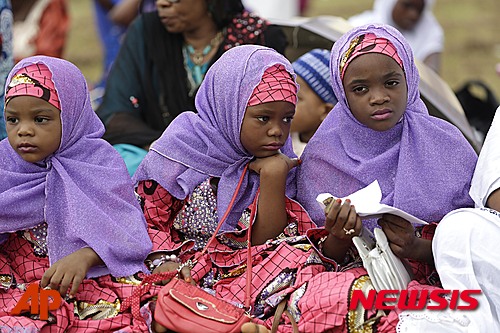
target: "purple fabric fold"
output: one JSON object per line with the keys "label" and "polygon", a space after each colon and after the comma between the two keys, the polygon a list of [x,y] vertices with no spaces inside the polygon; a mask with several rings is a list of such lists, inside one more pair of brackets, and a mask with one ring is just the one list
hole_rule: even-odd
{"label": "purple fabric fold", "polygon": [[[184,112],[175,118],[158,140],[153,143],[148,154],[140,165],[133,178],[135,182],[153,179],[178,199],[183,199],[190,195],[195,187],[210,176],[220,177],[217,194],[217,208],[220,219],[228,207],[245,165],[254,158],[243,147],[240,141],[240,129],[248,101],[254,89],[259,83],[265,70],[276,64],[281,64],[295,77],[291,64],[287,59],[272,49],[263,46],[245,45],[232,48],[224,53],[221,57],[208,71],[200,87],[195,99],[197,114],[190,111]],[[244,209],[250,205],[255,196],[259,186],[259,176],[253,172],[247,172],[237,197],[236,202],[221,230],[226,231],[234,230]],[[287,180],[287,196],[295,197],[295,170],[291,170]],[[281,152],[290,157],[295,157],[289,137]]]}
{"label": "purple fabric fold", "polygon": [[[315,199],[318,194],[328,192],[338,197],[344,197],[378,180],[383,194],[382,203],[394,206],[428,222],[438,221],[451,210],[462,207],[470,207],[474,204],[468,194],[471,179],[477,159],[477,155],[458,129],[449,122],[429,115],[426,107],[420,96],[418,88],[420,79],[410,46],[398,31],[390,26],[371,24],[350,30],[337,41],[332,48],[330,68],[332,74],[333,88],[339,101],[326,118],[306,147],[302,156],[303,162],[298,171],[297,199],[306,209],[317,224],[324,225],[325,214]],[[352,39],[358,36],[370,32],[387,39],[393,43],[403,63],[408,89],[407,107],[401,121],[388,131],[378,132],[363,125],[354,118],[348,106],[339,71],[340,62],[343,55],[349,47]],[[368,228],[373,229],[377,222],[367,221]]]}
{"label": "purple fabric fold", "polygon": [[43,63],[50,69],[61,104],[62,136],[59,149],[45,160],[35,164],[24,161],[14,150],[6,139],[0,142],[0,233],[10,233],[31,228],[45,221],[48,226],[47,240],[49,256],[51,264],[83,247],[91,247],[101,258],[106,266],[92,268],[86,276],[93,277],[110,273],[115,276],[126,276],[141,271],[147,271],[143,262],[152,247],[143,213],[133,191],[133,185],[123,160],[113,147],[103,140],[104,126],[91,108],[89,94],[85,78],[77,67],[65,60],[42,56],[35,56],[20,61],[12,70],[8,77],[6,87],[18,69],[30,64]]}

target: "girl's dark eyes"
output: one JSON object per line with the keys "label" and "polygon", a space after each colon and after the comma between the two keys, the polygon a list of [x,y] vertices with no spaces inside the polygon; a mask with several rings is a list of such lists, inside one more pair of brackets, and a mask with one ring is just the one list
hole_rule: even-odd
{"label": "girl's dark eyes", "polygon": [[292,116],[288,117],[285,117],[284,120],[285,123],[291,123],[294,117]]}
{"label": "girl's dark eyes", "polygon": [[13,117],[7,117],[6,120],[9,124],[10,123],[14,124],[18,121],[17,118]]}
{"label": "girl's dark eyes", "polygon": [[265,122],[269,120],[269,117],[267,116],[258,116],[256,117],[259,121],[264,122]]}
{"label": "girl's dark eyes", "polygon": [[35,122],[37,123],[41,123],[49,121],[49,119],[45,117],[35,117]]}

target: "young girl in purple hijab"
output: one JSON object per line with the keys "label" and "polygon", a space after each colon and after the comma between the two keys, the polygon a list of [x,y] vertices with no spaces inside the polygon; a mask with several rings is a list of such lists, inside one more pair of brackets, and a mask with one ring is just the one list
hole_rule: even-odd
{"label": "young girl in purple hijab", "polygon": [[[5,90],[5,115],[8,138],[0,142],[0,229],[1,237],[0,266],[0,327],[16,328],[38,332],[47,329],[51,332],[104,332],[108,328],[140,327],[131,322],[130,315],[117,315],[120,308],[120,300],[131,293],[132,284],[137,282],[135,274],[148,271],[143,263],[151,248],[145,221],[124,163],[113,147],[103,140],[104,127],[92,109],[85,79],[77,67],[65,60],[43,56],[25,58],[14,67],[8,77]],[[31,314],[9,315],[19,301],[28,285],[34,283],[59,291],[64,300],[60,308],[50,312],[48,321],[37,320],[38,316]]]}
{"label": "young girl in purple hijab", "polygon": [[[366,25],[350,31],[332,48],[331,66],[334,93],[339,97],[339,102],[325,120],[309,143],[303,155],[303,162],[298,173],[297,198],[304,206],[316,223],[325,224],[325,214],[316,201],[317,194],[328,192],[339,198],[347,196],[377,180],[382,190],[382,203],[396,207],[430,223],[438,221],[453,209],[473,206],[468,190],[477,158],[476,153],[457,128],[448,122],[429,115],[426,107],[419,95],[419,76],[410,47],[402,35],[395,29],[386,25]],[[404,219],[386,214],[378,222],[386,234],[396,255],[418,262],[432,264],[431,240],[436,224],[428,225],[415,231],[413,226]],[[325,247],[334,248],[341,254],[352,246],[352,237],[360,234],[362,223],[372,231],[378,221],[371,220],[362,221],[348,200],[342,205],[338,200],[332,204],[326,219],[326,227],[334,225],[336,232],[326,240]],[[414,270],[424,270],[418,264]]]}

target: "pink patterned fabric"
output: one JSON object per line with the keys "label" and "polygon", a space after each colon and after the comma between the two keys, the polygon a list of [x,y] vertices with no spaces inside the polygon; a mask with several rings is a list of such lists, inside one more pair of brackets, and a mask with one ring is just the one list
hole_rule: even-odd
{"label": "pink patterned fabric", "polygon": [[[48,257],[35,253],[34,249],[38,242],[31,230],[18,233],[10,234],[8,240],[3,244],[0,253],[0,332],[32,332],[53,333],[94,332],[98,333],[115,332],[150,332],[148,327],[151,320],[151,312],[147,303],[143,308],[142,313],[144,321],[133,318],[130,312],[121,313],[109,311],[107,315],[102,311],[96,311],[93,315],[101,315],[104,319],[93,319],[89,316],[81,319],[74,311],[85,304],[93,305],[106,303],[121,304],[123,300],[131,295],[134,287],[133,280],[129,279],[125,282],[121,282],[108,275],[93,279],[85,279],[80,286],[74,301],[64,301],[59,309],[49,312],[49,321],[38,320],[34,317],[27,314],[20,316],[10,316],[10,313],[24,294],[24,289],[31,283],[39,283],[45,271],[50,267]],[[159,286],[152,289],[147,297],[155,295],[159,292]]]}
{"label": "pink patterned fabric", "polygon": [[397,52],[395,47],[387,38],[379,37],[372,33],[367,33],[352,40],[350,45],[346,52],[343,55],[340,64],[341,79],[343,77],[346,69],[351,61],[361,55],[369,53],[378,53],[386,55],[394,59],[398,63],[401,68],[403,68],[403,63]]}
{"label": "pink patterned fabric", "polygon": [[48,102],[61,111],[60,101],[53,81],[52,80],[52,74],[46,65],[42,63],[37,64],[34,64],[21,68],[12,79],[8,86],[5,98],[7,103],[12,97],[26,95],[41,98]]}
{"label": "pink patterned fabric", "polygon": [[248,102],[247,106],[254,106],[268,102],[279,101],[286,101],[295,105],[297,101],[297,87],[292,77],[286,70],[284,66],[280,65],[275,65],[270,67],[265,71],[261,81],[255,88]]}
{"label": "pink patterned fabric", "polygon": [[[395,332],[399,310],[394,310],[374,321],[374,317],[382,315],[373,311],[349,311],[348,307],[353,289],[371,288],[367,274],[359,259],[351,258],[346,266],[340,266],[322,255],[317,249],[318,240],[326,234],[323,228],[316,228],[302,207],[293,200],[287,199],[286,204],[289,224],[281,236],[262,245],[252,247],[252,277],[251,298],[253,321],[271,328],[275,309],[283,298],[288,297],[287,308],[298,324],[299,332],[357,332],[356,323],[365,322],[365,332]],[[204,221],[188,220],[186,211],[190,210],[197,211],[206,210],[212,213],[211,207],[201,204],[199,196],[203,193],[209,200],[214,194],[207,190],[206,186],[210,184],[208,180],[199,186],[200,191],[194,190],[193,195],[183,200],[176,199],[154,181],[143,181],[138,184],[137,192],[141,197],[153,244],[153,250],[177,255],[184,261],[193,257],[200,245],[195,245],[199,240],[189,237],[181,230],[188,225],[198,230]],[[236,229],[218,236],[217,241],[209,249],[209,253],[200,259],[191,272],[193,278],[199,285],[212,291],[219,297],[236,304],[242,304],[245,298],[246,276],[245,272],[247,251],[246,241],[251,205],[242,215]],[[283,314],[278,332],[292,332],[292,326],[287,316]],[[410,284],[409,289],[434,289],[435,287],[421,285],[415,281]]]}

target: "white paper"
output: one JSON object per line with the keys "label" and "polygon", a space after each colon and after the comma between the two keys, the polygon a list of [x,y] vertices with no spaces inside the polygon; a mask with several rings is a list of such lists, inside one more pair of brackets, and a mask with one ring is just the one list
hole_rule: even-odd
{"label": "white paper", "polygon": [[[382,196],[381,190],[377,180],[376,180],[366,187],[346,197],[341,198],[343,202],[346,199],[350,199],[352,205],[354,205],[357,213],[363,219],[367,219],[380,218],[383,214],[388,213],[401,217],[411,223],[418,224],[428,224],[428,223],[416,217],[397,208],[380,203]],[[329,193],[322,193],[318,195],[316,199],[324,209],[325,208],[324,201],[329,198],[338,199]]]}

